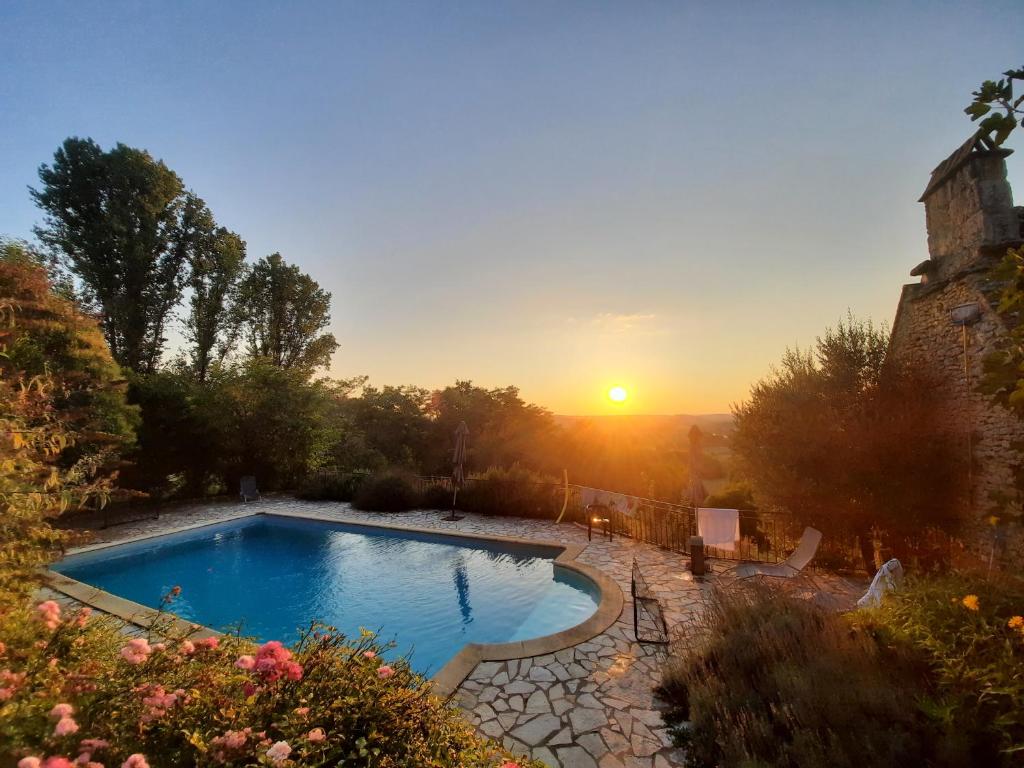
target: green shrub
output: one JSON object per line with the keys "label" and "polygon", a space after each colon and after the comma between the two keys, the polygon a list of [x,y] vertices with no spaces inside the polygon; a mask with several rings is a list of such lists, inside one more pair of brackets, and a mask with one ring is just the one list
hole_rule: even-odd
{"label": "green shrub", "polygon": [[435,484],[427,487],[421,495],[420,502],[420,506],[425,509],[450,510],[452,506],[453,496],[453,491],[441,485]]}
{"label": "green shrub", "polygon": [[917,699],[931,694],[927,666],[906,646],[878,644],[870,630],[852,625],[845,618],[761,585],[715,594],[701,621],[696,644],[686,653],[667,662],[660,693],[671,705],[665,717],[678,741],[686,746],[688,766],[703,768],[718,766],[757,766],[761,768],[867,768],[898,765],[966,766],[985,753],[975,750],[974,734],[951,732],[916,706]]}
{"label": "green shrub", "polygon": [[[456,710],[430,694],[428,685],[402,661],[385,662],[371,633],[349,640],[325,627],[313,626],[291,650],[272,642],[259,647],[231,635],[213,640],[188,639],[161,622],[152,638],[127,638],[113,620],[61,614],[58,604],[48,601],[31,610],[29,603],[5,610],[0,629],[4,652],[0,698],[0,764],[13,765],[25,757],[58,758],[92,764],[141,766],[140,758],[158,766],[350,766],[367,768],[413,766],[496,768],[511,756],[494,743],[477,737]],[[521,767],[539,765],[522,759]]]}
{"label": "green shrub", "polygon": [[881,641],[889,643],[907,643],[922,653],[931,666],[938,688],[936,701],[928,705],[931,713],[954,730],[982,729],[985,743],[994,745],[1006,755],[1024,756],[1024,617],[1024,587],[1020,582],[1007,579],[987,579],[980,575],[950,573],[945,575],[910,579],[905,589],[887,598],[880,607],[869,613],[869,620],[876,625]]}
{"label": "green shrub", "polygon": [[297,493],[299,498],[314,500],[328,500],[352,502],[362,482],[370,475],[366,472],[352,472],[354,473],[318,474],[307,478],[300,487]]}
{"label": "green shrub", "polygon": [[371,511],[396,512],[410,510],[419,506],[419,495],[412,477],[405,473],[392,470],[372,475],[364,479],[359,485],[352,502],[356,509]]}
{"label": "green shrub", "polygon": [[493,467],[481,475],[473,476],[459,492],[456,506],[461,510],[490,515],[553,518],[562,507],[562,491],[554,481],[515,465],[509,468]]}

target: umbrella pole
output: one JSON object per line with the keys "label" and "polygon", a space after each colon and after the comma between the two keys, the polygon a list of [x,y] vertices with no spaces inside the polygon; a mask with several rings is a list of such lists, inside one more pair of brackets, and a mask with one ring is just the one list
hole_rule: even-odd
{"label": "umbrella pole", "polygon": [[453,483],[453,500],[450,515],[442,519],[449,521],[457,521],[462,519],[462,516],[456,515],[456,501],[459,487],[457,483]]}

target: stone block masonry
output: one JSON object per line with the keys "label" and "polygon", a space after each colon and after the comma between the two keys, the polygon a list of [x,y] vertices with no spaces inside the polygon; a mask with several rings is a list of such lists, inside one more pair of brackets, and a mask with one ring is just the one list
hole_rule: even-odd
{"label": "stone block masonry", "polygon": [[[994,311],[999,289],[988,275],[1009,248],[1022,244],[1022,208],[1014,208],[1010,186],[1006,179],[1005,158],[1012,150],[994,149],[973,137],[936,168],[921,199],[926,208],[929,259],[912,270],[921,282],[903,287],[893,328],[890,350],[892,358],[916,369],[937,388],[947,426],[963,444],[965,463],[971,467],[971,486],[964,502],[972,513],[972,542],[982,555],[992,548],[994,530],[984,522],[994,509],[993,496],[1012,490],[1018,456],[1012,445],[1024,441],[1024,421],[976,390],[983,374],[983,360],[1009,332],[1002,318]],[[952,309],[973,304],[973,316],[965,326],[953,323]],[[1024,552],[1024,544],[1019,533],[1011,537],[1009,551],[1017,558]]]}

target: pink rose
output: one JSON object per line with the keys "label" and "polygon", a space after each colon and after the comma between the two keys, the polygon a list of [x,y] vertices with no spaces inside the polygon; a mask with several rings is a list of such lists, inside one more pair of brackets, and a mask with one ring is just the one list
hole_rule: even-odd
{"label": "pink rose", "polygon": [[122,764],[121,768],[149,768],[149,764],[147,762],[145,756],[139,753],[134,753],[127,758]]}
{"label": "pink rose", "polygon": [[251,655],[242,655],[236,660],[235,665],[238,668],[245,670],[251,670],[255,668],[256,664],[256,658]]}
{"label": "pink rose", "polygon": [[59,737],[69,735],[78,731],[79,727],[75,720],[70,717],[62,717],[57,723],[54,730],[54,734]]}
{"label": "pink rose", "polygon": [[386,665],[382,665],[377,671],[378,676],[382,679],[386,679],[391,677],[395,673],[394,669],[390,666]]}
{"label": "pink rose", "polygon": [[186,639],[181,642],[180,647],[181,652],[186,655],[191,655],[195,650],[195,645],[191,641]]}
{"label": "pink rose", "polygon": [[314,728],[307,733],[307,740],[312,743],[320,743],[326,739],[326,734],[322,728]]}
{"label": "pink rose", "polygon": [[133,638],[121,649],[120,654],[129,664],[136,665],[145,662],[152,651],[147,639],[143,638]]}
{"label": "pink rose", "polygon": [[49,713],[50,718],[57,720],[67,717],[73,714],[74,710],[73,705],[66,703],[59,703],[53,707]]}
{"label": "pink rose", "polygon": [[518,763],[509,761],[502,764],[499,768],[521,768]]}
{"label": "pink rose", "polygon": [[51,756],[43,762],[42,768],[74,768],[72,761],[65,757],[59,756]]}
{"label": "pink rose", "polygon": [[21,759],[17,764],[17,768],[40,768],[42,762],[39,757],[29,756]]}
{"label": "pink rose", "polygon": [[290,746],[284,741],[278,741],[268,748],[266,755],[275,765],[279,764],[287,760],[292,750]]}
{"label": "pink rose", "polygon": [[217,649],[219,642],[219,638],[215,637],[208,637],[196,641],[195,645],[200,648],[212,650]]}
{"label": "pink rose", "polygon": [[372,659],[376,658],[377,654],[373,651],[372,650],[368,650],[363,653],[364,658],[372,660]]}
{"label": "pink rose", "polygon": [[61,608],[54,600],[48,600],[41,603],[36,606],[37,618],[50,629],[56,629],[60,621]]}

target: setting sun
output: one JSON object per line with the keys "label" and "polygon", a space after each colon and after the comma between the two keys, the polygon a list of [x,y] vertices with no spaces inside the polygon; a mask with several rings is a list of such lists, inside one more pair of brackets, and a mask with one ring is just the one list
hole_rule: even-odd
{"label": "setting sun", "polygon": [[611,401],[618,403],[624,402],[628,396],[627,390],[621,386],[612,386],[608,392],[608,396]]}

